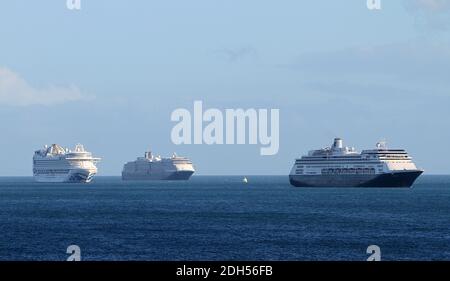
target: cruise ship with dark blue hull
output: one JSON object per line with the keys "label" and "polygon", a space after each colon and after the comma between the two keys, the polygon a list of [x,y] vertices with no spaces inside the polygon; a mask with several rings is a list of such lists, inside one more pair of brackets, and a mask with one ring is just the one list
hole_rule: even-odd
{"label": "cruise ship with dark blue hull", "polygon": [[326,148],[318,150],[312,150],[308,154],[296,160],[289,176],[290,183],[294,186],[299,187],[407,187],[411,187],[415,181],[423,172],[415,166],[410,156],[402,149],[387,149],[385,143],[378,143],[376,149],[364,150],[359,154],[354,148],[343,147],[341,138],[336,138],[331,148]]}

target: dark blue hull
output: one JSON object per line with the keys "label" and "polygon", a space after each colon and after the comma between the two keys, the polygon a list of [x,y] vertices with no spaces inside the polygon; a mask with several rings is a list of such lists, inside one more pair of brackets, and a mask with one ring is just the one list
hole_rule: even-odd
{"label": "dark blue hull", "polygon": [[291,185],[298,187],[411,187],[414,182],[424,171],[419,170],[415,170],[413,171],[406,171],[389,173],[378,175],[309,175],[305,176],[301,175],[290,175],[289,178]]}
{"label": "dark blue hull", "polygon": [[195,171],[175,171],[177,172],[167,173],[163,173],[143,174],[145,175],[140,174],[126,173],[122,173],[122,179],[125,180],[137,180],[141,181],[148,180],[187,180],[191,177],[194,172]]}
{"label": "dark blue hull", "polygon": [[194,172],[192,171],[179,171],[172,174],[165,179],[169,180],[188,180]]}

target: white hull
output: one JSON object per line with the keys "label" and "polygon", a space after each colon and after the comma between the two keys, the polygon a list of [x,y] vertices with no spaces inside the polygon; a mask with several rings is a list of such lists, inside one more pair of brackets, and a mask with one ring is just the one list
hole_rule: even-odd
{"label": "white hull", "polygon": [[97,173],[92,171],[86,170],[79,169],[75,170],[71,170],[69,173],[65,174],[35,174],[33,179],[37,182],[46,183],[88,183],[92,181],[93,177],[93,176]]}

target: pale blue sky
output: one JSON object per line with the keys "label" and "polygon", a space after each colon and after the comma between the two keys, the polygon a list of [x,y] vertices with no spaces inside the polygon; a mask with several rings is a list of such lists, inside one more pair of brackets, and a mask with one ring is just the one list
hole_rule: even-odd
{"label": "pale blue sky", "polygon": [[[346,143],[359,149],[372,147],[380,139],[386,139],[389,146],[406,148],[420,167],[431,173],[447,174],[450,170],[450,44],[450,0],[382,0],[382,11],[371,11],[366,8],[366,0],[325,1],[275,0],[201,0],[129,1],[81,0],[82,9],[78,11],[67,10],[65,0],[31,1],[22,0],[2,1],[0,7],[0,143],[3,148],[0,159],[0,176],[17,175],[31,175],[32,152],[45,144],[56,143],[71,147],[79,141],[103,160],[99,166],[100,175],[119,175],[124,163],[140,155],[150,145],[156,154],[169,155],[174,151],[192,158],[199,174],[288,174],[295,158],[310,149],[328,146],[336,135],[342,137]],[[180,107],[192,109],[194,100],[202,100],[205,107],[226,108],[280,108],[280,150],[276,156],[259,156],[259,145],[173,145],[169,134],[174,124],[170,119],[171,111]]]}

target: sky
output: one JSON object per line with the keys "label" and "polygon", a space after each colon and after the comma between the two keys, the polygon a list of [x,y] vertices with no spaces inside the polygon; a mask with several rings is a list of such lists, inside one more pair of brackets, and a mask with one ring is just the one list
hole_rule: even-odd
{"label": "sky", "polygon": [[[0,176],[32,176],[32,153],[46,144],[56,143],[69,148],[80,142],[96,156],[102,157],[98,175],[119,175],[124,163],[142,155],[150,147],[155,154],[170,156],[173,152],[191,158],[199,175],[237,174],[242,175],[287,175],[295,159],[309,150],[329,146],[334,137],[342,137],[346,144],[359,150],[371,148],[381,139],[386,140],[389,148],[406,148],[418,166],[430,174],[448,174],[450,170],[450,0],[381,0],[381,10],[368,10],[365,0],[316,0],[312,1],[290,0],[159,0],[131,1],[81,0],[81,10],[68,10],[66,0],[14,1],[0,0],[0,145],[3,149],[0,158]],[[203,108],[232,109],[280,109],[280,146],[277,155],[260,156],[260,145],[175,145],[169,136],[175,124],[170,118],[172,112],[180,107],[192,110],[195,100],[203,101]]]}

